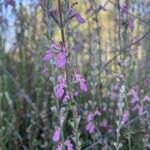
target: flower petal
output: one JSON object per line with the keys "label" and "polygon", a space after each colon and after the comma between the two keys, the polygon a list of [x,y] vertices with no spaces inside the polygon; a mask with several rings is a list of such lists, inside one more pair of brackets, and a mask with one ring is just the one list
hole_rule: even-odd
{"label": "flower petal", "polygon": [[64,67],[66,63],[65,53],[64,52],[60,52],[57,56],[55,62],[57,67],[60,68]]}
{"label": "flower petal", "polygon": [[81,14],[77,12],[75,16],[75,17],[78,22],[78,23],[82,24],[86,22],[85,21],[84,18],[80,15]]}
{"label": "flower petal", "polygon": [[42,60],[45,61],[50,61],[51,57],[52,59],[52,54],[50,50],[46,51],[46,52]]}

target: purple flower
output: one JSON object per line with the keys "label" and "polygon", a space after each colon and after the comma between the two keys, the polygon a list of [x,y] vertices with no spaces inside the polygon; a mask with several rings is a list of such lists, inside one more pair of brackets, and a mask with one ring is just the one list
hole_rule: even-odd
{"label": "purple flower", "polygon": [[41,72],[43,73],[41,74],[45,74],[48,73],[48,69],[45,65],[44,69],[43,67]]}
{"label": "purple flower", "polygon": [[82,24],[86,22],[85,21],[84,18],[79,14],[81,13],[76,12],[75,15],[75,17],[78,23]]}
{"label": "purple flower", "polygon": [[57,150],[62,150],[63,148],[63,146],[60,142],[57,147]]}
{"label": "purple flower", "polygon": [[44,59],[42,60],[47,62],[50,61],[51,57],[52,59],[52,53],[56,53],[57,54],[55,59],[55,63],[58,68],[61,68],[65,66],[66,62],[65,53],[65,49],[62,44],[53,42],[50,46],[50,47],[45,53],[42,59]]}
{"label": "purple flower", "polygon": [[64,67],[66,63],[65,53],[62,51],[58,53],[55,61],[57,67],[60,68]]}
{"label": "purple flower", "polygon": [[125,12],[125,15],[128,11],[128,4],[126,3],[125,2],[122,8],[122,14],[124,14]]}
{"label": "purple flower", "polygon": [[6,6],[9,5],[14,6],[15,5],[15,1],[13,0],[4,0]]}
{"label": "purple flower", "polygon": [[63,103],[67,103],[69,99],[70,99],[69,94],[67,91],[66,94],[63,99]]}
{"label": "purple flower", "polygon": [[76,90],[74,93],[74,96],[78,96],[79,94],[78,90],[77,92]]}
{"label": "purple flower", "polygon": [[131,103],[134,104],[139,101],[139,98],[137,93],[133,87],[131,90],[130,88],[130,90],[127,95],[127,96],[131,96]]}
{"label": "purple flower", "polygon": [[148,126],[149,131],[150,129],[150,121],[149,119]]}
{"label": "purple flower", "polygon": [[106,128],[108,124],[107,120],[105,118],[100,124],[100,126]]}
{"label": "purple flower", "polygon": [[130,90],[127,95],[129,96],[133,96],[137,94],[134,88],[130,89]]}
{"label": "purple flower", "polygon": [[51,50],[47,50],[45,53],[44,58],[43,56],[43,61],[51,61],[49,60],[53,57],[52,56]]}
{"label": "purple flower", "polygon": [[67,150],[73,150],[73,145],[69,139],[65,141],[65,145],[67,146]]}
{"label": "purple flower", "polygon": [[58,52],[57,53],[61,51],[62,50],[62,46],[64,50],[64,47],[59,43],[57,43],[53,41],[51,45],[50,44],[50,48],[54,50],[54,52]]}
{"label": "purple flower", "polygon": [[148,96],[146,95],[143,100],[145,102],[150,102],[150,96]]}
{"label": "purple flower", "polygon": [[131,30],[135,29],[134,28],[134,21],[133,17],[129,17],[128,24],[128,28]]}
{"label": "purple flower", "polygon": [[59,127],[57,128],[56,128],[54,133],[53,136],[53,140],[54,142],[58,142],[60,138],[61,129]]}
{"label": "purple flower", "polygon": [[148,149],[149,150],[150,150],[150,144],[147,144],[146,146]]}
{"label": "purple flower", "polygon": [[113,88],[113,90],[118,91],[120,87],[120,82],[117,81],[114,85]]}
{"label": "purple flower", "polygon": [[89,122],[88,122],[86,126],[86,130],[91,134],[95,131],[95,126],[93,122],[91,121]]}
{"label": "purple flower", "polygon": [[93,112],[89,112],[88,116],[87,117],[87,122],[92,121],[93,121],[94,116]]}
{"label": "purple flower", "polygon": [[85,82],[80,82],[80,89],[84,91],[85,92],[87,92],[88,91],[87,86]]}
{"label": "purple flower", "polygon": [[57,98],[61,98],[62,97],[64,93],[64,88],[63,90],[64,87],[60,84],[59,84],[55,86],[54,89],[55,94]]}
{"label": "purple flower", "polygon": [[134,111],[135,111],[139,110],[140,106],[141,105],[138,104],[134,105],[135,106],[131,109]]}
{"label": "purple flower", "polygon": [[111,96],[111,100],[116,101],[118,101],[119,97],[120,96],[116,93],[112,93]]}
{"label": "purple flower", "polygon": [[57,84],[62,84],[64,87],[66,83],[66,79],[65,75],[61,75],[59,76],[58,77]]}
{"label": "purple flower", "polygon": [[85,79],[78,73],[76,73],[75,72],[74,77],[77,82],[79,82],[80,88],[82,91],[87,92],[88,89],[87,86]]}
{"label": "purple flower", "polygon": [[64,89],[66,85],[66,79],[63,75],[59,75],[61,76],[58,76],[57,83],[54,88],[55,95],[57,98],[61,98],[62,97],[64,93]]}
{"label": "purple flower", "polygon": [[138,110],[138,112],[139,116],[145,115],[144,114],[144,110],[143,106],[140,106]]}
{"label": "purple flower", "polygon": [[139,101],[139,99],[138,95],[134,95],[131,100],[131,104],[134,104]]}
{"label": "purple flower", "polygon": [[129,112],[128,111],[124,111],[122,115],[122,122],[123,124],[127,122],[129,117]]}

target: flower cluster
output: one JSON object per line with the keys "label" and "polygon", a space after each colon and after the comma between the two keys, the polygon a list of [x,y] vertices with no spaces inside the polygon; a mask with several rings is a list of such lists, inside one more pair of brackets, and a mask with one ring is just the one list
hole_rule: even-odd
{"label": "flower cluster", "polygon": [[80,75],[82,74],[80,74],[76,72],[75,71],[74,76],[75,82],[76,80],[79,84],[81,90],[85,92],[87,92],[87,89],[88,91],[86,80]]}
{"label": "flower cluster", "polygon": [[73,150],[73,145],[69,139],[68,138],[65,142],[66,147],[67,145],[67,150]]}
{"label": "flower cluster", "polygon": [[58,142],[60,139],[61,129],[62,128],[59,127],[55,128],[55,131],[53,135],[53,140],[54,142]]}
{"label": "flower cluster", "polygon": [[95,130],[94,120],[94,116],[93,112],[89,112],[89,115],[88,113],[87,120],[86,129],[91,135]]}
{"label": "flower cluster", "polygon": [[[64,89],[67,87],[66,80],[66,76],[65,74],[63,75],[58,76],[57,81],[57,83],[54,88],[55,95],[57,98],[61,98],[63,97],[62,101],[65,103],[69,100],[69,94],[67,90]],[[87,90],[88,90],[86,81],[81,75],[81,74],[75,72],[74,75],[74,80],[79,83],[79,84],[81,91],[87,92]]]}
{"label": "flower cluster", "polygon": [[[61,128],[57,127],[55,130],[54,134],[53,135],[53,141],[55,142],[59,142],[61,133]],[[67,148],[67,150],[73,150],[73,145],[69,139],[67,139],[64,143]],[[63,147],[62,143],[58,143],[57,148],[57,150],[62,150],[63,148]]]}
{"label": "flower cluster", "polygon": [[65,66],[66,62],[65,49],[63,45],[61,44],[56,43],[52,43],[50,46],[50,47],[45,53],[43,57],[43,61],[48,62],[51,60],[53,55],[55,56],[55,65],[59,68],[63,68]]}
{"label": "flower cluster", "polygon": [[133,112],[134,111],[138,111],[139,115],[143,115],[144,111],[143,105],[141,103],[137,92],[135,88],[134,88],[130,89],[130,90],[127,95],[128,96],[132,97],[131,98],[131,102]]}
{"label": "flower cluster", "polygon": [[57,83],[54,88],[55,95],[57,98],[61,98],[63,95],[65,91],[64,89],[66,86],[66,79],[65,75],[60,75],[59,77],[58,75],[57,82]]}
{"label": "flower cluster", "polygon": [[128,111],[124,111],[122,114],[122,124],[124,124],[128,121],[129,117],[129,112]]}
{"label": "flower cluster", "polygon": [[122,10],[122,14],[124,14],[122,15],[127,14],[129,7],[127,2],[126,1],[123,5]]}

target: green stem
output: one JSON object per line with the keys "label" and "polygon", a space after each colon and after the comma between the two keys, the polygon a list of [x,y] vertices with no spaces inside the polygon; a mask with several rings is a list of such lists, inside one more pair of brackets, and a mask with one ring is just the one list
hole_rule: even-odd
{"label": "green stem", "polygon": [[[96,29],[97,38],[98,42],[97,40],[98,44],[99,58],[99,64],[98,68],[99,72],[101,72],[102,60],[101,44],[101,39],[100,34],[101,28],[99,24],[100,24],[99,20],[98,15],[99,12],[96,10],[95,9],[97,7],[97,3],[96,5],[95,1],[93,1],[94,5],[95,8],[94,9],[95,15]],[[99,78],[98,83],[100,84],[98,84],[100,88],[100,92],[98,92],[98,101],[99,107],[102,102],[102,89],[101,85],[102,87],[101,83],[102,85],[101,81],[102,82],[101,80],[102,76],[101,78],[101,73],[99,74]]]}

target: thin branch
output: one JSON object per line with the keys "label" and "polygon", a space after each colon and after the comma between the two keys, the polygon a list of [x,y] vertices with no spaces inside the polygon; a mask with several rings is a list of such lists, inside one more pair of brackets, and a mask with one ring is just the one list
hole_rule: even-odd
{"label": "thin branch", "polygon": [[[97,73],[97,74],[93,76],[89,79],[87,80],[89,81],[96,77],[100,74],[104,72],[105,71],[107,66],[111,63],[117,58],[118,58],[118,55],[119,57],[122,53],[122,51],[121,51],[117,54],[104,65],[104,70],[102,70],[102,71]],[[128,49],[137,44],[141,41],[148,35],[150,34],[150,31],[147,32],[140,38],[131,44],[126,46],[125,48],[121,48],[124,49]],[[113,51],[118,51],[116,49]]]}
{"label": "thin branch", "polygon": [[[139,20],[145,24],[149,26],[150,26],[150,23],[147,22],[140,17],[135,15],[128,11],[126,11],[126,13],[135,18]],[[119,6],[115,3],[110,0],[107,0],[116,7],[122,10],[125,10],[123,8]]]}

